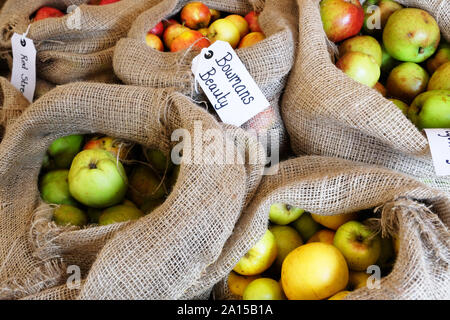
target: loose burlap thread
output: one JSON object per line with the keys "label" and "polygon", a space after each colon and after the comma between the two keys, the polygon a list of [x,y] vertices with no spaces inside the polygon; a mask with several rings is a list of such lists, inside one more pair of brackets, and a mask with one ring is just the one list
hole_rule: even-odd
{"label": "loose burlap thread", "polygon": [[[298,155],[318,155],[336,157],[384,166],[417,177],[430,186],[450,192],[450,179],[435,175],[427,139],[402,113],[395,105],[375,90],[352,80],[333,64],[333,57],[329,54],[335,51],[327,38],[322,26],[319,7],[319,0],[303,0],[297,2],[299,6],[299,27],[298,52],[294,66],[288,81],[282,103],[282,116],[289,135],[293,151]],[[410,1],[398,1],[405,5],[424,9],[435,17],[445,38],[450,40],[450,3],[444,0]]]}
{"label": "loose burlap thread", "polygon": [[[143,11],[158,3],[158,0],[122,0],[116,3],[102,6],[94,5],[87,5],[88,0],[7,0],[0,14],[0,51],[11,50],[11,37],[14,32],[23,34],[30,25],[28,37],[33,40],[38,50],[37,61],[37,76],[56,84],[62,84],[77,81],[81,81],[100,73],[112,73],[112,57],[115,44],[120,38],[125,36],[135,18]],[[30,21],[30,16],[40,8],[44,6],[56,7],[64,12],[72,5],[77,7],[71,13],[59,18],[51,18],[34,22]],[[11,54],[7,52],[6,56],[11,65],[12,58]]]}
{"label": "loose burlap thread", "polygon": [[[278,175],[264,177],[250,205],[245,209],[224,249],[221,258],[226,260],[229,273],[239,260],[264,234],[268,226],[268,215],[271,204],[279,202],[301,207],[307,211],[322,215],[334,215],[380,207],[381,213],[380,228],[383,236],[396,235],[400,241],[400,249],[392,272],[381,280],[380,289],[375,290],[366,288],[356,290],[348,295],[347,299],[448,299],[450,295],[449,252],[450,236],[448,229],[450,222],[450,200],[444,192],[429,187],[420,182],[405,175],[380,167],[340,159],[315,156],[306,156],[282,162]],[[215,286],[214,295],[216,300],[240,298],[232,295],[227,286],[227,276]]]}

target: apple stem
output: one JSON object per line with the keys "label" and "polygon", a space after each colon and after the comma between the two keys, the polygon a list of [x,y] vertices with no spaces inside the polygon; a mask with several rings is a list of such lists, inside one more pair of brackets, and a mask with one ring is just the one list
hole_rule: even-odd
{"label": "apple stem", "polygon": [[96,169],[97,167],[95,163],[90,163],[89,166],[90,169]]}

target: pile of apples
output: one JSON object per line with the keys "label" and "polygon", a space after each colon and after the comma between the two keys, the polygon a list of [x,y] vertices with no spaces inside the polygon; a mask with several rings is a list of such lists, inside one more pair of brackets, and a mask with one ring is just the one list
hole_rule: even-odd
{"label": "pile of apples", "polygon": [[249,12],[245,17],[235,14],[228,14],[210,8],[201,2],[190,2],[183,7],[177,19],[172,18],[160,22],[147,33],[145,40],[148,46],[159,51],[177,52],[191,47],[198,50],[208,47],[217,40],[228,42],[234,48],[241,48],[248,47],[264,39],[265,35],[259,25],[258,20],[258,13],[254,11]]}
{"label": "pile of apples", "polygon": [[[33,21],[37,21],[42,20],[49,18],[54,18],[61,17],[65,15],[62,11],[56,8],[48,6],[45,6],[38,9],[34,15]],[[87,3],[90,5],[105,5],[113,3],[120,1],[121,0],[92,0]]]}
{"label": "pile of apples", "polygon": [[68,226],[105,225],[137,219],[151,212],[164,202],[176,181],[179,173],[179,166],[175,166],[163,152],[155,149],[147,149],[113,137],[98,135],[93,136],[75,135],[69,135],[55,140],[48,149],[44,158],[39,181],[39,186],[41,197],[46,203],[56,205],[53,216],[55,224],[61,226]]}
{"label": "pile of apples", "polygon": [[362,7],[358,0],[321,0],[320,10],[323,27],[328,38],[339,45],[339,58],[335,65],[353,79],[377,90],[395,104],[419,129],[432,128],[450,128],[450,46],[441,35],[439,27],[435,19],[427,11],[416,8],[405,8],[400,4],[392,0],[367,0]]}
{"label": "pile of apples", "polygon": [[381,277],[387,275],[392,269],[399,247],[399,241],[395,238],[382,238],[371,226],[370,220],[366,220],[372,210],[367,210],[332,216],[325,216],[309,213],[299,208],[281,203],[271,204],[269,215],[269,227],[265,234],[240,260],[229,275],[227,280],[229,291],[245,300],[341,300],[351,291],[366,286],[370,279],[371,274],[367,273],[368,267],[375,265],[379,267]]}

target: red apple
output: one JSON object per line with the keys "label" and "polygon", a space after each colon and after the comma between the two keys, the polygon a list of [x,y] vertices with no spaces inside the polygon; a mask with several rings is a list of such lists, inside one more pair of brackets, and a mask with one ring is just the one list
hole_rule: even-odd
{"label": "red apple", "polygon": [[165,30],[168,26],[169,26],[173,24],[179,24],[179,22],[174,19],[170,18],[172,19],[163,19],[163,26]]}
{"label": "red apple", "polygon": [[243,48],[251,46],[255,44],[260,41],[265,39],[265,35],[263,33],[259,32],[251,32],[241,39],[240,44],[239,42],[238,48]]}
{"label": "red apple", "polygon": [[105,5],[114,3],[119,1],[121,0],[101,0],[99,4],[100,5]]}
{"label": "red apple", "polygon": [[202,48],[206,48],[210,46],[210,41],[203,36],[200,32],[193,30],[189,30],[184,32],[174,39],[171,46],[171,52],[175,52],[183,50],[188,48],[192,46],[197,49],[201,50]]}
{"label": "red apple", "polygon": [[170,50],[173,40],[184,32],[190,30],[190,29],[180,24],[176,23],[168,26],[165,30],[163,36],[163,40],[166,47],[166,48]]}
{"label": "red apple", "polygon": [[244,17],[247,22],[249,26],[250,32],[263,32],[259,24],[258,17],[259,15],[260,14],[255,11],[251,11]]}
{"label": "red apple", "polygon": [[191,2],[186,5],[182,10],[180,15],[182,23],[189,28],[197,30],[203,28],[208,27],[211,19],[211,13],[209,8],[204,4],[200,2]]}
{"label": "red apple", "polygon": [[56,17],[60,17],[64,16],[64,13],[59,10],[55,8],[49,7],[41,7],[37,12],[35,16],[34,21],[37,21],[42,20],[48,18]]}
{"label": "red apple", "polygon": [[146,36],[146,38],[145,40],[147,45],[152,48],[159,51],[164,51],[164,46],[161,40],[158,36],[154,34],[149,32]]}
{"label": "red apple", "polygon": [[161,37],[163,35],[164,31],[164,26],[162,22],[159,22],[158,24],[149,31],[149,33],[157,35],[159,37]]}
{"label": "red apple", "polygon": [[326,34],[329,39],[334,42],[338,42],[356,35],[360,32],[364,22],[364,11],[359,1],[357,0],[322,0],[320,4],[320,10],[323,26]]}

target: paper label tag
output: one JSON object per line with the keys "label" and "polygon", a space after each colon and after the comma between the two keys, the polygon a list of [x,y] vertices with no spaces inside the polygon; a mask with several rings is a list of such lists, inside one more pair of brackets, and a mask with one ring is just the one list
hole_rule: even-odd
{"label": "paper label tag", "polygon": [[13,64],[11,81],[12,85],[22,92],[28,101],[32,102],[33,100],[36,84],[36,54],[37,52],[33,41],[24,35],[14,33],[11,39],[13,58]]}
{"label": "paper label tag", "polygon": [[193,59],[191,68],[194,75],[196,83],[198,82],[221,119],[224,123],[233,125],[240,126],[261,112],[268,108],[270,104],[259,88],[254,80],[229,43],[222,41],[217,41],[207,48],[202,49],[201,53]]}
{"label": "paper label tag", "polygon": [[437,176],[445,176],[450,175],[450,129],[423,129],[426,133],[429,143],[434,166],[435,168],[435,172]]}

